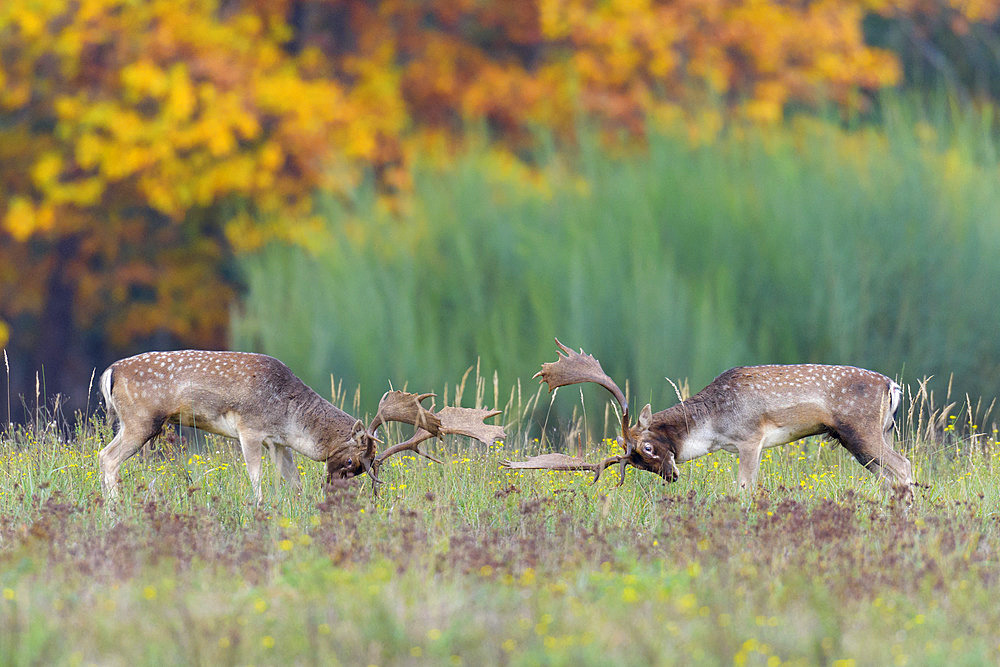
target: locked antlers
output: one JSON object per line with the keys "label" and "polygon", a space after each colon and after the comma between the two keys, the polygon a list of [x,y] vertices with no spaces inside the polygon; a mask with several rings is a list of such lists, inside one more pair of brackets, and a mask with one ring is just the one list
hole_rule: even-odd
{"label": "locked antlers", "polygon": [[634,450],[634,443],[630,435],[630,421],[628,403],[621,389],[603,370],[598,359],[582,351],[576,352],[555,338],[559,351],[558,361],[542,363],[542,368],[534,377],[539,378],[549,386],[550,392],[562,386],[588,382],[596,383],[609,391],[621,408],[621,435],[618,440],[625,450],[624,454],[610,457],[599,464],[588,463],[582,459],[555,453],[530,457],[524,461],[503,461],[502,466],[513,469],[586,470],[596,473],[593,482],[597,482],[602,472],[611,465],[620,464],[618,486],[623,484],[625,469]]}
{"label": "locked antlers", "polygon": [[377,456],[373,463],[375,470],[387,459],[393,455],[405,451],[411,451],[439,463],[441,462],[418,449],[420,443],[436,435],[453,434],[467,436],[489,445],[506,437],[502,426],[484,424],[483,420],[498,415],[502,411],[454,407],[446,407],[435,413],[430,413],[438,420],[440,425],[436,434],[419,426],[411,438],[404,442],[394,445]]}
{"label": "locked antlers", "polygon": [[380,400],[377,413],[362,435],[367,444],[367,448],[361,459],[362,468],[373,478],[373,483],[377,483],[377,466],[373,467],[376,444],[382,444],[375,434],[378,428],[388,422],[393,421],[414,425],[419,429],[426,429],[434,435],[440,431],[440,420],[422,406],[421,402],[434,394],[415,394],[393,390],[385,393]]}
{"label": "locked antlers", "polygon": [[[422,406],[422,402],[435,394],[415,394],[398,391],[386,392],[380,402],[378,411],[368,428],[369,448],[362,460],[374,483],[379,483],[378,470],[385,460],[400,452],[410,451],[441,464],[438,459],[419,450],[419,444],[430,438],[450,434],[467,436],[489,445],[506,437],[502,426],[484,424],[483,420],[501,414],[500,410],[474,409],[448,406],[434,413]],[[374,434],[377,428],[388,421],[396,421],[411,424],[417,427],[412,437],[387,449],[376,456],[374,446],[377,441]]]}

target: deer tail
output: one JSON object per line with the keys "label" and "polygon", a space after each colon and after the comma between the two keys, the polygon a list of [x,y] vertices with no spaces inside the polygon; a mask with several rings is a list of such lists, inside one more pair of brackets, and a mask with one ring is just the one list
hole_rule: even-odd
{"label": "deer tail", "polygon": [[113,367],[110,367],[102,373],[99,381],[100,389],[104,398],[107,421],[108,425],[113,426],[117,420],[117,413],[114,406],[113,395]]}

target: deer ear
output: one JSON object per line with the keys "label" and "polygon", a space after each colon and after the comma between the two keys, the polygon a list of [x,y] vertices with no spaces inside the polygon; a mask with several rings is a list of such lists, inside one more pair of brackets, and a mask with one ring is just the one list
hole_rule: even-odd
{"label": "deer ear", "polygon": [[650,427],[652,414],[651,411],[651,405],[647,403],[640,413],[638,419],[638,426],[642,429],[646,429]]}
{"label": "deer ear", "polygon": [[365,425],[359,418],[353,426],[351,432],[350,437],[355,438],[359,433],[363,433],[365,430]]}

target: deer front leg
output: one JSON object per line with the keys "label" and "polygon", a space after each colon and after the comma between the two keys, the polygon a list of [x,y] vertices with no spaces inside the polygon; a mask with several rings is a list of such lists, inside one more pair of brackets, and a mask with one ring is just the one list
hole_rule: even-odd
{"label": "deer front leg", "polygon": [[274,444],[267,444],[271,458],[281,475],[297,494],[302,491],[302,484],[300,472],[294,461],[292,450],[287,447]]}
{"label": "deer front leg", "polygon": [[737,445],[738,457],[738,485],[740,491],[752,491],[756,486],[762,451],[765,445],[766,436],[758,440],[748,441]]}
{"label": "deer front leg", "polygon": [[240,430],[239,439],[245,463],[255,498],[256,504],[260,504],[262,497],[261,487],[262,465],[262,456],[263,440],[261,435],[255,432]]}

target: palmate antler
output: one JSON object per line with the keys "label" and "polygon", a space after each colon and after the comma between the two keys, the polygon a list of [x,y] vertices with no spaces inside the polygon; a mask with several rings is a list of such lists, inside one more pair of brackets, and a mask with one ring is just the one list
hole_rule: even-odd
{"label": "palmate antler", "polygon": [[[504,427],[486,424],[482,421],[502,413],[498,410],[477,409],[456,407],[446,407],[433,414],[441,422],[437,435],[454,434],[473,438],[488,445],[505,438]],[[376,457],[374,464],[376,470],[379,465],[394,454],[405,451],[412,451],[439,463],[440,461],[420,451],[418,445],[436,434],[419,427],[412,437],[406,441],[392,446]]]}
{"label": "palmate antler", "polygon": [[559,357],[556,362],[547,362],[542,364],[542,369],[532,377],[539,378],[548,385],[550,392],[559,387],[578,383],[593,382],[607,389],[617,401],[622,411],[622,430],[624,435],[629,425],[629,414],[628,403],[623,393],[616,383],[604,372],[598,360],[591,355],[584,353],[582,349],[578,353],[563,344],[556,338],[555,341],[560,350]]}
{"label": "palmate antler", "polygon": [[374,482],[379,484],[378,471],[383,462],[395,454],[405,451],[412,451],[433,461],[442,463],[436,458],[419,450],[419,444],[430,438],[449,434],[462,435],[476,439],[488,445],[505,438],[504,429],[500,426],[483,424],[484,420],[502,413],[498,410],[465,408],[449,406],[434,413],[423,407],[420,403],[435,394],[411,394],[395,391],[384,395],[375,418],[369,426],[368,437],[374,439],[375,428],[387,421],[398,421],[412,424],[417,427],[412,437],[387,449],[375,457],[374,444],[370,439],[369,451],[363,459],[366,470]]}
{"label": "palmate antler", "polygon": [[599,464],[586,463],[583,459],[559,454],[548,454],[532,457],[524,461],[515,462],[507,461],[501,462],[505,467],[513,469],[585,470],[596,473],[593,482],[597,482],[602,472],[611,465],[619,464],[619,486],[623,483],[626,466],[630,464],[630,458],[634,450],[634,444],[629,436],[630,422],[628,403],[623,393],[616,383],[604,372],[598,360],[582,350],[576,352],[555,339],[560,352],[557,361],[543,363],[542,368],[534,377],[539,378],[549,386],[550,392],[559,387],[578,383],[593,382],[607,389],[618,403],[621,409],[621,435],[618,439],[624,449],[624,454],[611,457]]}

